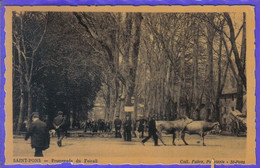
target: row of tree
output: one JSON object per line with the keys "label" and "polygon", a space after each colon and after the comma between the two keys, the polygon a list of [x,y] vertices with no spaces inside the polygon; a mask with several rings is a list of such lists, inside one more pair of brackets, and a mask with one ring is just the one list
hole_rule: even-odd
{"label": "row of tree", "polygon": [[43,119],[47,119],[51,120],[56,116],[59,109],[69,116],[70,111],[74,111],[73,117],[78,118],[84,116],[81,111],[88,111],[93,107],[93,103],[101,85],[100,74],[100,70],[95,63],[93,57],[93,53],[86,43],[87,40],[72,27],[67,27],[68,21],[64,21],[72,15],[57,13],[38,13],[27,12],[23,13],[13,13],[13,86],[14,128],[20,132],[25,121],[30,122],[32,111],[38,111]]}
{"label": "row of tree", "polygon": [[[30,121],[31,111],[38,111],[43,115],[53,118],[58,110],[62,110],[67,114],[73,114],[73,118],[86,119],[89,110],[91,110],[98,92],[102,95],[105,102],[105,119],[112,121],[117,114],[122,118],[125,116],[124,107],[134,105],[135,111],[131,118],[137,119],[139,114],[147,118],[150,114],[157,115],[158,119],[173,120],[185,114],[194,119],[201,119],[206,116],[199,113],[198,107],[204,103],[211,112],[211,120],[219,120],[220,114],[220,97],[225,86],[231,82],[238,92],[236,108],[241,111],[243,107],[243,95],[246,91],[246,77],[245,73],[246,59],[246,16],[244,12],[236,16],[231,13],[86,13],[82,12],[66,13],[50,12],[46,13],[38,12],[27,12],[21,13],[13,12],[13,82],[14,90],[13,94],[14,118],[15,128],[19,131],[24,120]],[[136,110],[141,104],[143,111]],[[134,104],[130,101],[134,99]]]}

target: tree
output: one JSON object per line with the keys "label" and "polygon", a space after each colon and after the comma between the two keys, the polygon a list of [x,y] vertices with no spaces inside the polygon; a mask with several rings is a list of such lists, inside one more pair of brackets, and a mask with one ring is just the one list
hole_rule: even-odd
{"label": "tree", "polygon": [[105,12],[97,13],[88,12],[60,13],[53,12],[47,13],[28,12],[15,14],[13,22],[14,72],[14,90],[14,114],[19,120],[18,128],[24,120],[25,108],[39,111],[41,115],[49,115],[50,120],[55,116],[58,110],[62,110],[67,115],[72,114],[75,120],[84,120],[88,118],[88,113],[94,106],[95,100],[105,99],[105,120],[113,120],[117,114],[122,119],[125,115],[124,106],[132,106],[131,98],[135,97],[134,104],[135,110],[133,119],[137,119],[139,115],[145,117],[155,114],[158,120],[173,120],[185,115],[198,120],[204,103],[208,107],[213,106],[212,120],[218,120],[220,115],[220,99],[224,86],[232,81],[230,77],[231,71],[236,81],[240,96],[236,108],[241,109],[241,100],[246,89],[240,72],[245,73],[246,41],[246,24],[245,15],[241,18],[242,24],[239,30],[234,26],[237,22],[230,13],[112,13]]}
{"label": "tree", "polygon": [[13,15],[14,26],[13,29],[13,44],[17,50],[18,60],[18,69],[20,76],[20,96],[21,94],[20,103],[20,110],[19,115],[18,126],[17,130],[20,131],[23,118],[24,105],[24,87],[27,93],[28,106],[27,110],[28,114],[28,121],[29,123],[32,111],[32,80],[33,74],[37,65],[37,60],[35,57],[37,51],[42,41],[46,31],[47,24],[46,13],[32,13],[26,12],[22,13],[22,12],[18,13],[14,12]]}
{"label": "tree", "polygon": [[[118,88],[118,80],[122,83],[124,92],[121,92],[126,95],[122,95],[122,98],[125,99],[126,105],[131,105],[131,97],[133,97],[135,86],[136,66],[137,68],[140,41],[142,16],[140,13],[132,14],[134,13],[125,13],[125,26],[120,25],[123,23],[116,16],[120,14],[108,14],[104,13],[99,16],[83,13],[73,13],[77,19],[79,24],[83,26],[88,35],[96,42],[94,48],[98,48],[102,50],[102,55],[105,59],[104,64],[108,65],[110,72],[116,76],[112,78],[116,85],[114,86]],[[124,72],[122,73],[120,72],[118,64],[119,52],[121,53],[123,60]],[[116,98],[109,104],[115,104],[118,98],[118,94],[111,93],[110,92],[110,96],[116,95]],[[120,43],[121,42],[117,36],[120,37],[124,36],[123,38],[126,42],[123,47]],[[106,33],[100,31],[104,30],[96,28],[104,26],[103,25],[107,25],[107,29]],[[110,111],[114,111],[113,107]],[[119,91],[116,88],[116,93]],[[112,40],[115,43],[111,43]],[[100,22],[96,21],[99,20]]]}
{"label": "tree", "polygon": [[[210,103],[214,102],[213,101],[214,95],[214,85],[213,68],[213,45],[215,33],[216,32],[215,29],[210,26],[210,24],[207,24],[206,30],[207,34],[207,46],[208,64],[207,66],[208,68],[207,72],[208,76],[208,81],[207,92],[207,96],[206,100],[207,100],[206,104],[209,109],[210,107]],[[209,22],[214,22],[215,14],[213,13],[209,13],[208,16]],[[210,114],[206,114],[205,119],[208,120],[208,115]]]}

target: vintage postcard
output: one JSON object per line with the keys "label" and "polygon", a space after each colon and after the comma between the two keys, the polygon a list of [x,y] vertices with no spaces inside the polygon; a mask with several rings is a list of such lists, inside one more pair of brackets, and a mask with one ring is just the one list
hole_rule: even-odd
{"label": "vintage postcard", "polygon": [[5,146],[5,164],[57,164],[67,162],[75,164],[149,164],[179,164],[183,165],[206,164],[222,164],[226,165],[241,164],[256,164],[255,149],[256,145],[255,114],[255,18],[254,7],[247,5],[238,6],[137,6],[80,6],[76,7],[62,6],[7,6],[5,11],[6,53],[5,63],[6,69],[5,129],[6,133]]}

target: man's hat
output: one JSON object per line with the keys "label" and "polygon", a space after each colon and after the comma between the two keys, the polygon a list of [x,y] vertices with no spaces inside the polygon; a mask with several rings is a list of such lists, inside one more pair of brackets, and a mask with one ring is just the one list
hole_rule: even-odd
{"label": "man's hat", "polygon": [[31,116],[31,118],[39,118],[39,113],[37,112],[33,112]]}
{"label": "man's hat", "polygon": [[58,114],[61,115],[64,113],[62,111],[58,111]]}
{"label": "man's hat", "polygon": [[119,115],[115,116],[118,117],[119,117]]}

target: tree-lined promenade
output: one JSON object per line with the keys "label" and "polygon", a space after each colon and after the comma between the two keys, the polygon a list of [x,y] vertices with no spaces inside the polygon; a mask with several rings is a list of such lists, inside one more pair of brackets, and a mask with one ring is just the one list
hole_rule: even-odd
{"label": "tree-lined promenade", "polygon": [[[48,120],[52,120],[56,115],[58,111],[63,111],[65,115],[70,116],[78,120],[88,120],[88,114],[93,107],[97,96],[102,97],[105,103],[105,121],[113,121],[118,114],[121,119],[125,118],[124,106],[134,106],[133,120],[137,120],[141,114],[144,118],[154,114],[158,120],[174,120],[184,115],[196,120],[206,120],[219,121],[221,117],[221,108],[220,99],[224,88],[236,88],[236,109],[242,111],[244,103],[243,96],[246,92],[246,77],[245,73],[246,61],[246,13],[119,13],[45,12],[13,12],[13,102],[14,130],[21,131],[24,121],[30,121],[31,112],[38,111],[43,120],[48,115]],[[207,110],[203,111],[199,109],[205,106]]]}

